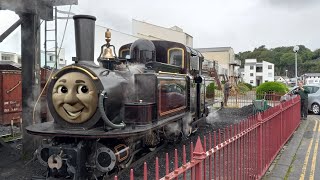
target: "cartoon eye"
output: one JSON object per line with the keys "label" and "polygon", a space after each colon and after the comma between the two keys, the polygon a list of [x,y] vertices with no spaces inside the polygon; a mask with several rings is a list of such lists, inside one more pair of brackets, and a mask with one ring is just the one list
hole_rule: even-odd
{"label": "cartoon eye", "polygon": [[58,89],[58,93],[63,93],[64,94],[68,92],[68,89],[64,86],[59,86]]}
{"label": "cartoon eye", "polygon": [[84,94],[89,92],[89,91],[86,85],[79,85],[77,91],[78,94],[84,93]]}

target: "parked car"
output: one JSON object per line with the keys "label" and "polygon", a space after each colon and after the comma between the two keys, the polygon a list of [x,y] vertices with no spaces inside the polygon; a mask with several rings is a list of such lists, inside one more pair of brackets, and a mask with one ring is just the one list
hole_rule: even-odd
{"label": "parked car", "polygon": [[[308,88],[310,92],[308,95],[308,110],[313,112],[315,114],[320,114],[320,84],[307,84],[309,85],[304,85],[304,88]],[[297,95],[293,93],[296,91],[298,87],[296,86],[293,88],[287,93],[280,98],[280,101],[286,101],[291,99],[297,96]]]}

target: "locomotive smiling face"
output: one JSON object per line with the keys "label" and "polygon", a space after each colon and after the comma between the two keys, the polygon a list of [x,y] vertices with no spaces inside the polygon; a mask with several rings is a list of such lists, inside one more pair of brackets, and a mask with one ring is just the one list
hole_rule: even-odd
{"label": "locomotive smiling face", "polygon": [[52,99],[53,105],[58,115],[66,121],[70,123],[81,123],[85,122],[91,118],[97,109],[98,99],[98,95],[97,90],[93,82],[89,77],[82,73],[76,72],[71,72],[66,74],[65,74],[58,79],[55,84],[52,93]]}

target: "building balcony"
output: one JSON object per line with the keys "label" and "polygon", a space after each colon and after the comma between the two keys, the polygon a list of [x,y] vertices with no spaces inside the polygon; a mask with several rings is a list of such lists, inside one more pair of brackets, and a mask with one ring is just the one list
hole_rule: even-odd
{"label": "building balcony", "polygon": [[263,76],[263,73],[261,72],[256,72],[256,76]]}
{"label": "building balcony", "polygon": [[241,66],[241,61],[239,60],[234,60],[229,63],[229,64],[233,66]]}

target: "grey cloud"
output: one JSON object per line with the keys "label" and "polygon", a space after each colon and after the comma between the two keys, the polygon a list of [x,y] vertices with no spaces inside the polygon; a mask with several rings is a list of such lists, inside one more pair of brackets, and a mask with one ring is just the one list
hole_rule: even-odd
{"label": "grey cloud", "polygon": [[83,4],[79,3],[79,8],[81,9],[85,9],[84,11],[89,14],[97,17],[97,24],[128,33],[131,33],[131,17],[127,16],[129,15],[124,12],[126,11],[120,12],[122,11],[115,11],[116,8],[113,6],[106,6],[106,2],[104,1],[96,1],[93,5],[91,1],[86,1],[88,2],[83,2]]}
{"label": "grey cloud", "polygon": [[[111,28],[126,33],[131,34],[131,19],[133,18],[164,27],[170,27],[176,25],[182,28],[187,33],[193,36],[194,44],[194,48],[201,47],[232,46],[236,52],[250,50],[265,44],[268,48],[291,45],[302,44],[313,50],[319,48],[320,36],[318,36],[320,27],[317,23],[320,16],[319,10],[320,6],[320,0],[262,0],[258,1],[248,0],[231,0],[227,1],[211,0],[201,0],[195,4],[192,0],[180,1],[171,1],[167,0],[159,1],[153,1],[150,7],[150,0],[140,0],[132,1],[120,0],[110,3],[104,0],[80,0],[78,6],[73,6],[71,11],[77,14],[88,14],[96,16],[97,20],[96,24]],[[72,19],[69,23],[63,46],[66,51],[66,56],[75,56],[74,41],[73,22]],[[60,39],[65,24],[64,21],[58,24],[58,35]],[[11,46],[5,45],[13,49],[17,49],[15,46],[20,43],[11,41]],[[4,19],[8,18],[0,15],[0,24],[3,25]],[[69,10],[68,5],[60,9],[63,10]],[[0,50],[5,48],[2,42]],[[114,38],[112,42],[117,41]]]}

